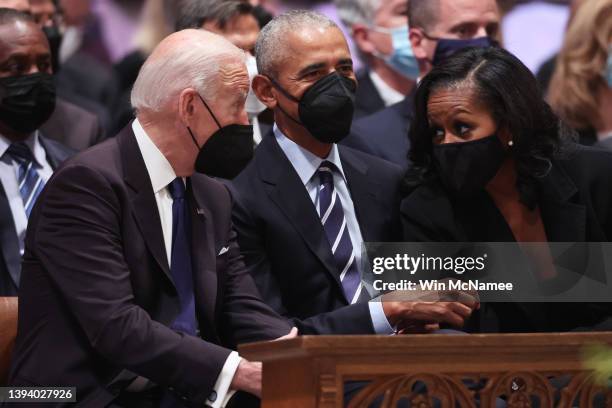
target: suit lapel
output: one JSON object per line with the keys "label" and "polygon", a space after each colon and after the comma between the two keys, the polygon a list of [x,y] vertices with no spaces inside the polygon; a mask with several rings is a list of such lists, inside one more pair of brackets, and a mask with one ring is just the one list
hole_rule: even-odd
{"label": "suit lapel", "polygon": [[210,222],[211,216],[206,204],[205,188],[199,177],[190,177],[188,189],[190,198],[190,209],[192,221],[192,249],[194,280],[194,287],[197,311],[200,321],[205,320],[205,324],[200,324],[201,330],[210,334],[206,331],[214,328],[214,315],[217,292],[216,253],[214,232],[212,231]]}
{"label": "suit lapel", "polygon": [[130,198],[133,208],[132,212],[148,249],[168,280],[173,284],[166,252],[160,218],[154,194],[144,161],[130,124],[117,136],[120,149],[124,172],[124,178],[130,189]]}
{"label": "suit lapel", "polygon": [[61,163],[77,152],[72,150],[67,147],[55,144],[51,141],[43,136],[39,134],[39,142],[45,151],[47,160],[54,171],[62,164]]}
{"label": "suit lapel", "polygon": [[[372,218],[367,215],[377,213],[377,210],[371,208],[371,204],[377,201],[379,188],[368,176],[368,165],[360,160],[349,151],[342,146],[339,146],[340,157],[342,162],[343,170],[347,180],[348,187],[354,206],[358,223],[361,231],[362,237],[364,242],[374,241],[376,236],[373,226],[369,221]],[[361,248],[355,248],[355,250],[361,250]]]}
{"label": "suit lapel", "polygon": [[298,232],[308,247],[320,261],[337,284],[339,290],[343,293],[338,271],[328,242],[318,214],[300,178],[278,144],[274,136],[265,139],[260,145],[258,152],[259,159],[257,164],[260,176],[265,184],[267,194]]}
{"label": "suit lapel", "polygon": [[0,218],[0,241],[2,248],[2,255],[5,262],[8,272],[16,287],[19,287],[21,267],[21,259],[19,247],[19,242],[9,203],[4,187],[0,184],[0,213],[6,215],[1,217]]}

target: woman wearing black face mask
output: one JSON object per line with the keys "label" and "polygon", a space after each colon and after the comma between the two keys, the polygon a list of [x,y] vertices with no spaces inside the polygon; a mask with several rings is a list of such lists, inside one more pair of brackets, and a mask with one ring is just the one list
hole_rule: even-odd
{"label": "woman wearing black face mask", "polygon": [[[415,98],[415,116],[410,133],[411,145],[410,159],[413,165],[405,177],[406,195],[401,204],[404,240],[408,242],[516,242],[520,244],[526,242],[604,242],[612,239],[612,154],[575,144],[542,98],[535,78],[517,58],[500,48],[463,50],[433,69],[420,83]],[[477,331],[554,331],[596,326],[611,315],[609,306],[591,305],[581,307],[558,304],[523,307],[499,303],[490,306],[494,320],[482,320],[486,310],[480,312],[481,320],[473,323]]]}

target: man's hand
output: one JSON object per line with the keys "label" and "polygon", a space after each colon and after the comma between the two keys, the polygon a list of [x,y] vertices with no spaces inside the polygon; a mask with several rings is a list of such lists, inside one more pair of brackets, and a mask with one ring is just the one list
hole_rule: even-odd
{"label": "man's hand", "polygon": [[397,291],[382,295],[383,310],[391,325],[397,328],[399,333],[428,333],[439,329],[441,324],[447,324],[456,328],[461,328],[474,311],[479,308],[480,304],[477,292],[449,291],[405,291],[401,292]]}
{"label": "man's hand", "polygon": [[262,378],[262,363],[258,362],[252,362],[242,359],[235,374],[230,387],[231,390],[244,391],[261,398]]}

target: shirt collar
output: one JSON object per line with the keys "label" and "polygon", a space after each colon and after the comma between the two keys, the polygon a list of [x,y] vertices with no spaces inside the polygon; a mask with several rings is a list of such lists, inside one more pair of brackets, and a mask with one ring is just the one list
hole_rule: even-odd
{"label": "shirt collar", "polygon": [[155,194],[167,187],[177,177],[175,172],[171,165],[166,158],[146,133],[139,121],[135,119],[132,126],[136,139],[138,145],[144,160],[147,171]]}
{"label": "shirt collar", "polygon": [[273,129],[276,140],[298,174],[304,186],[311,180],[318,170],[323,161],[328,161],[334,164],[342,177],[346,180],[343,170],[337,145],[333,144],[330,152],[327,158],[323,159],[315,155],[285,136],[275,123]]}
{"label": "shirt collar", "polygon": [[369,73],[370,78],[381,98],[387,107],[400,102],[405,98],[405,95],[399,92],[391,87],[374,71],[370,70]]}
{"label": "shirt collar", "polygon": [[[23,141],[29,148],[35,161],[38,166],[42,166],[45,161],[46,163],[46,153],[43,147],[40,142],[39,137],[39,131],[37,130],[34,132]],[[12,142],[8,139],[2,135],[0,135],[0,158],[5,154]]]}

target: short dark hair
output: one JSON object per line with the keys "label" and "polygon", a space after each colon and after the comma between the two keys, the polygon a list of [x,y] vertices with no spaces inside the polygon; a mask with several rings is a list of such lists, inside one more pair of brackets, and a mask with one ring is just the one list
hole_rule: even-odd
{"label": "short dark hair", "polygon": [[187,29],[200,29],[206,22],[215,21],[222,31],[230,21],[236,17],[244,15],[251,15],[255,17],[254,9],[252,5],[246,1],[242,0],[187,0],[180,8],[176,22],[176,31]]}
{"label": "short dark hair", "polygon": [[439,14],[440,0],[408,0],[408,23],[410,27],[425,29],[426,32],[428,30],[437,23]]}
{"label": "short dark hair", "polygon": [[35,23],[34,19],[30,14],[19,11],[14,9],[8,8],[0,8],[0,25],[4,25],[13,23],[18,21],[23,22]]}
{"label": "short dark hair", "polygon": [[551,169],[553,159],[561,150],[563,139],[560,135],[561,126],[559,121],[543,98],[537,80],[528,68],[516,57],[506,50],[496,47],[488,48],[470,48],[458,52],[436,67],[420,81],[416,92],[414,114],[409,135],[411,146],[409,157],[413,165],[406,175],[404,187],[407,192],[437,176],[432,156],[433,143],[432,138],[433,133],[428,120],[428,101],[433,91],[465,85],[472,89],[478,101],[488,108],[499,129],[504,128],[508,129],[513,139],[512,153],[517,166],[517,186],[522,202],[530,208],[536,206],[538,179],[545,176]]}

